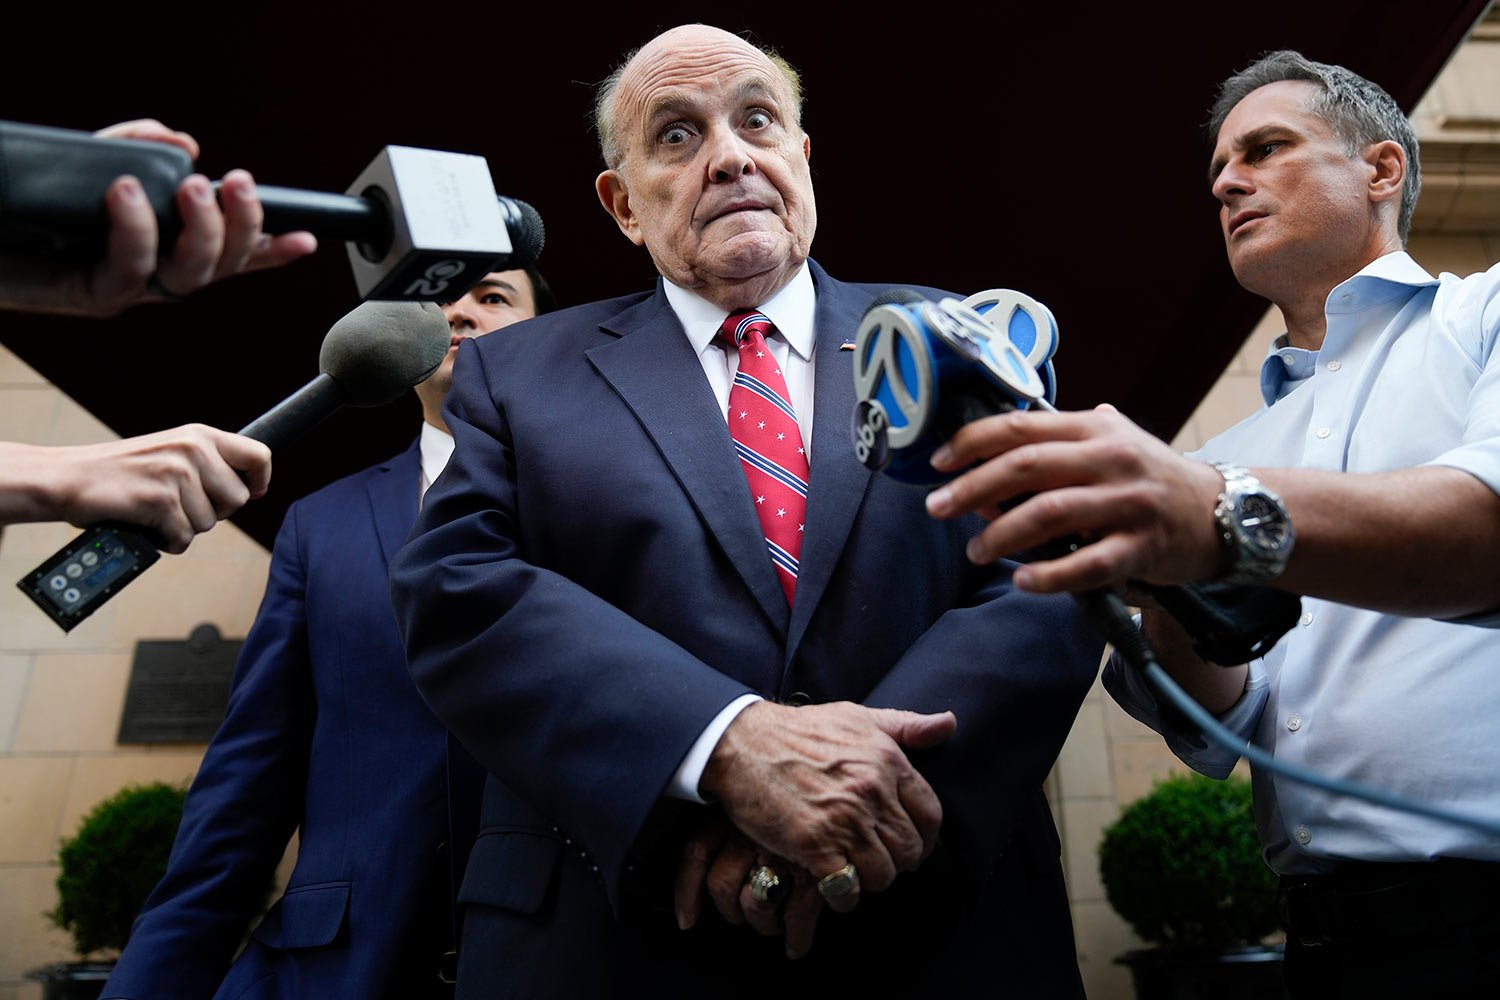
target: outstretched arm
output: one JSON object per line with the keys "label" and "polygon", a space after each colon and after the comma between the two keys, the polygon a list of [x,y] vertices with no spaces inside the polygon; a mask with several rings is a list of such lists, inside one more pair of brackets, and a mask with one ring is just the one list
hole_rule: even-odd
{"label": "outstretched arm", "polygon": [[[316,250],[316,239],[307,231],[270,236],[261,232],[263,213],[250,173],[234,169],[224,176],[217,199],[209,179],[196,173],[182,180],[175,202],[183,228],[170,252],[161,255],[156,218],[138,179],[128,175],[116,179],[105,192],[105,205],[110,224],[106,255],[100,262],[84,268],[50,261],[0,259],[0,309],[106,317],[137,304],[173,300],[227,276],[282,265]],[[194,138],[149,118],[116,124],[98,132],[101,136],[161,142],[177,146],[196,159],[200,148]]]}
{"label": "outstretched arm", "polygon": [[83,526],[104,520],[119,520],[157,531],[174,554],[184,551],[196,533],[204,532],[268,488],[272,455],[261,442],[195,423],[163,432],[93,445],[45,447],[0,441],[0,524],[60,520]]}
{"label": "outstretched arm", "polygon": [[[964,427],[933,460],[941,469],[956,470],[981,463],[929,496],[929,512],[944,519],[976,510],[992,520],[970,549],[971,559],[984,563],[1064,535],[1081,535],[1088,543],[1066,557],[1031,564],[1016,573],[1017,585],[1042,593],[1124,585],[1130,579],[1169,585],[1214,578],[1220,558],[1212,513],[1223,479],[1212,466],[1184,457],[1109,407],[1078,413],[1013,413],[986,418]],[[1456,467],[1429,465],[1374,474],[1354,474],[1305,469],[1257,468],[1250,470],[1285,502],[1298,538],[1285,572],[1272,585],[1293,592],[1391,613],[1447,618],[1493,610],[1500,600],[1500,497],[1476,476]],[[1000,506],[1026,494],[1034,494],[1006,512]]]}

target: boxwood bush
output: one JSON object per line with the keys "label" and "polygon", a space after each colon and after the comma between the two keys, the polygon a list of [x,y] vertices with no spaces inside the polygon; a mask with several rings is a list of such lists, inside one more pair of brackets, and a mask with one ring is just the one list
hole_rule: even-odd
{"label": "boxwood bush", "polygon": [[86,815],[73,837],[63,839],[59,851],[58,906],[47,915],[56,925],[71,933],[79,956],[104,949],[123,949],[133,922],[153,887],[164,874],[170,850],[182,817],[185,789],[159,782],[126,787],[98,804]]}
{"label": "boxwood bush", "polygon": [[1117,821],[1106,829],[1099,848],[1100,870],[1108,902],[1144,941],[1175,951],[1213,952],[1256,944],[1278,928],[1275,910],[1276,878],[1263,862],[1253,820],[1250,783],[1238,777],[1217,781],[1195,774],[1163,780],[1148,794],[1127,807]]}

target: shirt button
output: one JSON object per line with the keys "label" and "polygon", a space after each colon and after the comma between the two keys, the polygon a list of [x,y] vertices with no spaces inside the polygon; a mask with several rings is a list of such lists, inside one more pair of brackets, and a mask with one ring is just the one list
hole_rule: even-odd
{"label": "shirt button", "polygon": [[1295,363],[1292,355],[1288,354],[1284,354],[1280,356],[1285,366],[1290,367]]}
{"label": "shirt button", "polygon": [[1299,715],[1294,713],[1287,718],[1286,727],[1290,732],[1296,732],[1300,729],[1302,722]]}
{"label": "shirt button", "polygon": [[1299,844],[1305,846],[1309,844],[1312,838],[1312,835],[1306,826],[1299,826],[1295,832],[1295,838]]}
{"label": "shirt button", "polygon": [[1341,362],[1335,360],[1328,363],[1326,368],[1331,372],[1338,372],[1341,368]]}
{"label": "shirt button", "polygon": [[1329,437],[1331,433],[1331,429],[1327,427],[1321,427],[1316,432],[1316,436],[1320,439],[1325,439]]}
{"label": "shirt button", "polygon": [[1310,625],[1314,619],[1314,615],[1310,612],[1304,612],[1299,619],[1299,624],[1304,627]]}

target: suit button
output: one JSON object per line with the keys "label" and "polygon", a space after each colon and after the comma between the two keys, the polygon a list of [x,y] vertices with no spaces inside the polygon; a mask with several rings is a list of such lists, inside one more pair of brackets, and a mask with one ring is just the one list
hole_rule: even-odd
{"label": "suit button", "polygon": [[813,700],[810,695],[804,692],[798,691],[788,695],[784,702],[787,705],[794,707],[800,707],[812,704]]}

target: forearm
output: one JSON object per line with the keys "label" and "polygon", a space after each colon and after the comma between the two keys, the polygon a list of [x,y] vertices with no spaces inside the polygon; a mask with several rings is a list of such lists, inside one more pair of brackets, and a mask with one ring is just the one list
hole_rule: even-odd
{"label": "forearm", "polygon": [[68,467],[63,450],[10,442],[0,442],[0,525],[59,519],[61,510],[66,506],[64,484]]}
{"label": "forearm", "polygon": [[1220,714],[1236,703],[1244,692],[1248,671],[1247,665],[1223,666],[1203,660],[1194,650],[1192,639],[1176,620],[1163,611],[1143,609],[1141,619],[1142,632],[1150,643],[1160,665],[1189,696],[1211,714]]}
{"label": "forearm", "polygon": [[1283,498],[1298,536],[1287,570],[1274,584],[1284,590],[1390,613],[1440,618],[1456,617],[1500,608],[1500,497],[1475,476],[1454,467],[1427,466],[1376,474],[1347,474],[1315,470],[1259,469],[1251,470]]}

